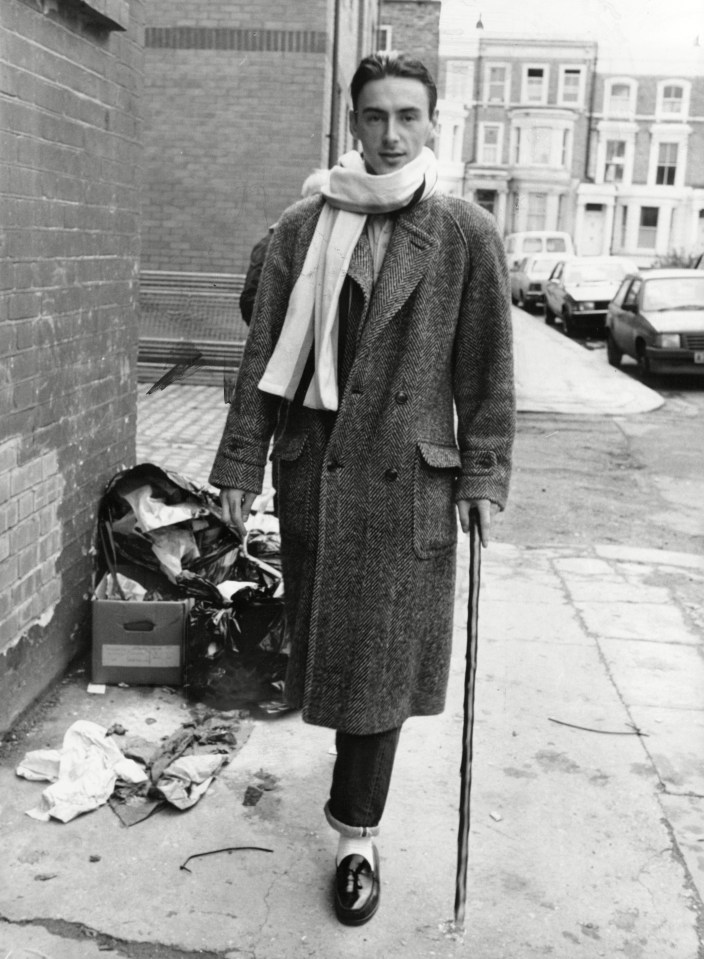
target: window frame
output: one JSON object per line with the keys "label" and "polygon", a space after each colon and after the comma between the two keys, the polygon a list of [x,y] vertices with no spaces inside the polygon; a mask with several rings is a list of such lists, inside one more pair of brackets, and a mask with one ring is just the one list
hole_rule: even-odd
{"label": "window frame", "polygon": [[[633,79],[626,77],[612,77],[605,82],[604,91],[603,114],[605,118],[612,119],[620,119],[627,118],[632,119],[635,115],[638,83]],[[612,110],[613,88],[622,85],[628,87],[629,91],[629,95],[628,106],[621,112]]]}
{"label": "window frame", "polygon": [[[667,78],[659,81],[658,80],[656,98],[656,119],[666,121],[675,121],[684,122],[687,118],[689,114],[689,110],[691,90],[691,82],[680,78]],[[680,102],[681,108],[679,112],[674,112],[664,109],[664,103],[666,102],[665,91],[668,87],[677,87],[681,89],[682,95]]]}
{"label": "window frame", "polygon": [[[582,65],[576,64],[561,64],[560,68],[558,86],[558,105],[569,108],[580,109],[584,103],[585,77],[586,73],[585,69]],[[577,72],[579,76],[579,81],[577,89],[577,97],[574,101],[565,99],[565,80],[567,73]]]}
{"label": "window frame", "polygon": [[[391,24],[379,24],[377,28],[377,51],[382,52],[386,52],[393,50],[392,41],[393,28]],[[383,47],[380,41],[383,33],[385,40],[385,44]]]}
{"label": "window frame", "polygon": [[[482,121],[479,125],[478,161],[480,165],[487,166],[496,166],[503,165],[504,124],[496,121]],[[486,133],[488,129],[495,129],[498,131],[496,147],[496,159],[492,161],[485,158],[486,138]]]}
{"label": "window frame", "polygon": [[[550,73],[549,64],[536,62],[523,64],[521,95],[521,103],[534,106],[539,105],[546,105],[548,101],[549,81]],[[529,72],[532,70],[543,70],[541,99],[531,99],[528,97],[529,81]]]}
{"label": "window frame", "polygon": [[[637,248],[641,250],[656,250],[657,246],[657,233],[660,223],[660,212],[661,208],[659,206],[641,205],[639,209],[638,227]],[[646,226],[643,222],[645,210],[650,211],[655,211],[655,222],[654,226]],[[652,230],[653,241],[652,245],[642,244],[643,230]]]}
{"label": "window frame", "polygon": [[[484,68],[483,87],[483,103],[485,106],[496,105],[504,106],[509,103],[510,95],[510,63],[503,61],[487,61]],[[501,100],[492,99],[490,95],[491,87],[490,75],[491,69],[497,69],[500,68],[504,70],[503,93]]]}

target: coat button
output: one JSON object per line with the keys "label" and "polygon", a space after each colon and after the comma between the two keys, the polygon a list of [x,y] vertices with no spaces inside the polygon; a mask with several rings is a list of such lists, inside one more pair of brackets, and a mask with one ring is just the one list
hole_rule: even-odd
{"label": "coat button", "polygon": [[408,394],[404,391],[398,391],[395,396],[395,400],[398,405],[404,405],[408,400]]}
{"label": "coat button", "polygon": [[385,474],[385,478],[388,482],[392,482],[398,479],[398,470],[391,468],[386,470]]}

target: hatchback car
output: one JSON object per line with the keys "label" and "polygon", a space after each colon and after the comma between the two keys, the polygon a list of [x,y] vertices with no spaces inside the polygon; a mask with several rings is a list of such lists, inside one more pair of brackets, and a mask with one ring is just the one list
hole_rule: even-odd
{"label": "hatchback car", "polygon": [[522,308],[530,310],[544,303],[544,296],[545,284],[557,262],[565,257],[552,255],[526,256],[511,268],[510,275],[511,293],[512,301]]}
{"label": "hatchback car", "polygon": [[683,372],[704,373],[704,275],[688,269],[652,269],[642,275],[626,277],[608,308],[606,324],[607,328],[607,357],[612,366],[619,366],[624,353],[636,359],[645,379],[650,374],[665,372]]}
{"label": "hatchback car", "polygon": [[607,308],[626,274],[639,272],[631,261],[618,257],[604,257],[575,257],[557,263],[545,285],[545,322],[549,325],[554,325],[556,318],[561,319],[564,332],[569,336],[604,333]]}

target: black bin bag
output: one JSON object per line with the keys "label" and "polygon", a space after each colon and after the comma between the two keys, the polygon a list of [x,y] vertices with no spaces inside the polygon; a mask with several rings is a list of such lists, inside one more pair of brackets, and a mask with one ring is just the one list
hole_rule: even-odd
{"label": "black bin bag", "polygon": [[116,593],[120,594],[120,575],[136,581],[146,589],[144,600],[188,598],[195,600],[189,614],[186,643],[185,691],[188,697],[219,709],[263,707],[268,714],[285,711],[283,695],[287,653],[279,534],[253,528],[244,543],[223,521],[219,500],[210,490],[201,488],[186,478],[149,462],[118,473],[109,481],[100,504],[98,517],[99,573],[113,578]]}

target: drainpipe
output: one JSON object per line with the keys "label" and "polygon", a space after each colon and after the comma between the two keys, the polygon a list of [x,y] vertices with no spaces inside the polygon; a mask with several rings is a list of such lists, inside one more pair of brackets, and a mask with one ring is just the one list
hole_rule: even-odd
{"label": "drainpipe", "polygon": [[337,161],[338,157],[337,131],[338,125],[338,99],[337,92],[339,71],[338,67],[339,45],[340,0],[334,0],[334,8],[331,85],[330,126],[328,137],[329,142],[328,159],[328,167],[332,168]]}
{"label": "drainpipe", "polygon": [[585,148],[584,171],[584,180],[589,181],[589,170],[591,154],[592,126],[593,122],[596,86],[598,55],[598,46],[592,62],[592,70],[588,114],[588,122]]}

